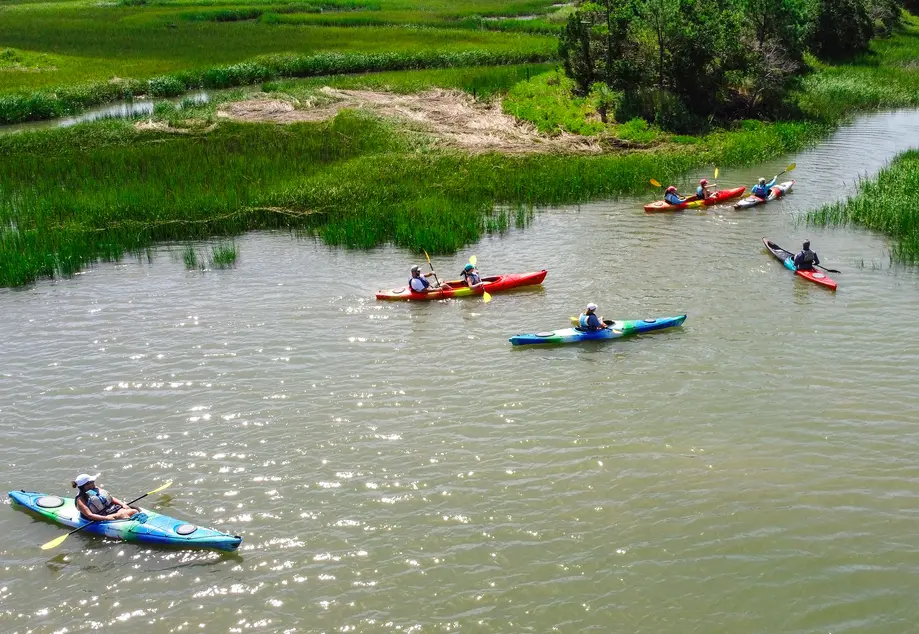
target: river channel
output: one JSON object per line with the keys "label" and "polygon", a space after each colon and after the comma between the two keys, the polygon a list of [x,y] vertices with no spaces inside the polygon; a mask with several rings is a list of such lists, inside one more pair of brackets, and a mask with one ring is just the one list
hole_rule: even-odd
{"label": "river channel", "polygon": [[[919,564],[919,339],[919,273],[890,266],[885,239],[860,229],[809,229],[797,221],[804,212],[845,193],[919,139],[919,112],[863,115],[813,149],[751,170],[721,169],[721,184],[749,184],[795,160],[797,185],[785,200],[739,213],[728,207],[680,214],[645,215],[637,198],[539,211],[528,228],[486,238],[453,257],[434,259],[440,275],[453,277],[474,253],[484,274],[549,269],[544,286],[481,299],[410,304],[375,302],[374,290],[402,285],[417,257],[393,247],[350,252],[280,233],[254,233],[238,238],[240,262],[232,271],[185,271],[179,245],[163,245],[148,259],[98,265],[70,280],[44,281],[22,290],[0,290],[0,486],[65,495],[76,473],[102,471],[101,484],[126,500],[173,479],[172,488],[144,502],[164,513],[244,536],[238,555],[155,549],[75,534],[53,552],[38,549],[62,530],[0,503],[0,632],[370,632],[901,633],[916,629]],[[682,328],[611,342],[541,349],[511,348],[507,336],[564,326],[590,300],[605,317],[634,318],[689,314]],[[792,250],[808,237],[825,265],[842,270],[836,294],[791,275],[762,248],[763,235]]]}

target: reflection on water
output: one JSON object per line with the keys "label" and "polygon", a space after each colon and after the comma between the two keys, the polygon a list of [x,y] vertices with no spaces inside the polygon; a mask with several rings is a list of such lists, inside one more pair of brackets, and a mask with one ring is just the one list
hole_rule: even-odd
{"label": "reflection on water", "polygon": [[38,130],[48,128],[68,127],[81,123],[110,119],[127,119],[152,114],[156,103],[167,102],[174,104],[181,108],[184,103],[203,104],[209,101],[213,93],[206,91],[201,90],[188,93],[178,98],[162,99],[152,99],[142,98],[125,101],[118,101],[87,109],[80,114],[66,117],[7,125],[0,125],[0,134],[7,133]]}
{"label": "reflection on water", "polygon": [[[919,571],[917,433],[919,344],[910,334],[919,303],[919,278],[914,271],[858,266],[885,257],[885,240],[863,231],[803,228],[794,221],[801,212],[841,194],[919,136],[919,116],[902,113],[863,118],[817,149],[752,170],[723,170],[722,180],[750,184],[796,160],[796,189],[787,199],[741,213],[731,208],[648,217],[634,199],[543,211],[526,231],[487,239],[454,257],[434,260],[441,271],[457,270],[475,252],[483,273],[549,269],[543,291],[497,294],[487,306],[478,300],[408,304],[375,302],[374,290],[403,284],[416,258],[393,247],[352,253],[270,232],[240,239],[241,264],[234,271],[187,271],[163,247],[152,260],[99,265],[74,279],[0,293],[5,318],[0,326],[0,479],[10,488],[66,493],[75,472],[96,469],[115,496],[136,496],[167,478],[176,480],[170,494],[149,500],[160,511],[244,536],[238,555],[156,549],[75,535],[54,555],[37,549],[62,529],[0,507],[0,629],[7,631],[332,631],[365,632],[516,631],[722,632],[907,632],[915,619],[911,582]],[[512,351],[509,334],[562,327],[590,300],[608,317],[633,318],[689,313],[684,328],[604,344]],[[836,294],[794,277],[762,249],[763,235],[789,246],[809,237],[825,265],[842,270]]]}

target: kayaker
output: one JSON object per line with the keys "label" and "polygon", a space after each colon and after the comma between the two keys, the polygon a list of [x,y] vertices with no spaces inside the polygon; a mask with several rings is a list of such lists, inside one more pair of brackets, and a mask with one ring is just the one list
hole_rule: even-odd
{"label": "kayaker", "polygon": [[751,189],[751,194],[765,200],[768,196],[771,188],[776,185],[777,177],[776,175],[771,182],[767,183],[766,182],[765,178],[760,177],[757,184]]}
{"label": "kayaker", "polygon": [[710,185],[706,178],[701,179],[696,191],[696,196],[698,200],[706,200],[716,192],[717,184]]}
{"label": "kayaker", "polygon": [[452,288],[447,284],[442,284],[438,287],[432,285],[426,278],[434,275],[434,271],[427,273],[422,273],[419,265],[414,265],[411,269],[411,277],[409,281],[409,286],[412,292],[419,293],[437,292],[441,290],[449,290]]}
{"label": "kayaker", "polygon": [[601,318],[596,315],[597,305],[591,302],[586,306],[585,313],[582,313],[579,317],[579,329],[585,331],[596,331],[609,328],[608,327]]}
{"label": "kayaker", "polygon": [[797,270],[813,270],[814,266],[821,264],[816,253],[810,250],[810,241],[808,240],[803,243],[801,252],[794,256],[794,265]]}
{"label": "kayaker", "polygon": [[465,265],[462,274],[464,280],[469,288],[475,288],[482,285],[481,277],[476,267],[470,262]]}
{"label": "kayaker", "polygon": [[138,509],[131,508],[112,496],[105,490],[96,485],[96,480],[101,474],[90,475],[85,473],[79,475],[72,483],[72,487],[80,489],[75,499],[75,504],[83,517],[90,520],[101,521],[127,519],[140,512]]}
{"label": "kayaker", "polygon": [[666,203],[673,205],[679,205],[686,202],[686,198],[679,196],[678,192],[676,187],[671,185],[666,190],[664,198]]}

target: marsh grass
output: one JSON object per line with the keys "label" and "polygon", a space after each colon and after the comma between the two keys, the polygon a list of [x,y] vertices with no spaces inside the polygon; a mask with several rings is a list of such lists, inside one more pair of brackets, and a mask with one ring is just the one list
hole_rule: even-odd
{"label": "marsh grass", "polygon": [[199,261],[197,250],[193,246],[189,245],[183,249],[182,256],[185,267],[188,270],[197,270],[204,264]]}
{"label": "marsh grass", "polygon": [[919,151],[909,151],[899,156],[873,180],[859,181],[857,194],[842,202],[827,205],[807,215],[807,223],[820,226],[843,226],[854,225],[878,231],[894,239],[895,243],[891,250],[891,259],[896,263],[913,265],[919,263]]}
{"label": "marsh grass", "polygon": [[236,265],[238,257],[238,249],[235,242],[226,242],[212,246],[211,259],[211,263],[214,268],[220,269],[231,268]]}
{"label": "marsh grass", "polygon": [[532,155],[528,156],[472,155],[435,150],[382,121],[345,111],[329,122],[285,125],[221,123],[211,132],[178,135],[153,131],[141,132],[124,122],[105,122],[0,138],[0,286],[22,285],[41,277],[68,276],[97,260],[116,260],[161,241],[198,240],[239,234],[250,230],[284,228],[315,235],[330,244],[369,248],[385,243],[436,253],[452,252],[488,234],[526,225],[534,207],[645,192],[651,177],[666,181],[703,164],[739,164],[799,149],[825,131],[806,124],[783,124],[708,136],[697,145],[668,147],[665,151],[593,156]]}
{"label": "marsh grass", "polygon": [[837,65],[823,64],[812,58],[807,59],[813,71],[803,78],[800,88],[790,99],[805,117],[830,123],[838,123],[856,112],[882,108],[915,107],[919,104],[919,17],[904,12],[902,26],[897,29],[892,37],[873,39],[869,52],[849,63]]}
{"label": "marsh grass", "polygon": [[58,117],[75,113],[90,106],[143,94],[158,97],[173,97],[195,88],[224,88],[256,84],[283,77],[300,77],[377,71],[500,65],[542,62],[552,56],[549,52],[525,51],[493,52],[482,50],[452,52],[432,51],[369,54],[357,53],[325,53],[313,55],[275,55],[225,67],[215,67],[192,71],[185,71],[172,76],[157,77],[147,81],[123,80],[64,88],[49,92],[39,92],[27,94],[9,94],[0,96],[0,124],[5,124]]}

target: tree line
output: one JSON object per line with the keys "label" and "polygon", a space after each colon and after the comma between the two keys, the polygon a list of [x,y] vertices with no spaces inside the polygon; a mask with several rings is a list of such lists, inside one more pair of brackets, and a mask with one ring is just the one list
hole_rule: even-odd
{"label": "tree line", "polygon": [[805,69],[804,56],[808,51],[821,60],[840,61],[865,52],[872,38],[890,34],[900,21],[904,5],[919,4],[919,0],[591,0],[581,3],[571,15],[560,36],[559,51],[567,75],[574,80],[576,93],[595,96],[602,119],[612,112],[619,121],[641,117],[675,131],[698,130],[714,120],[775,116],[788,107],[785,94]]}

